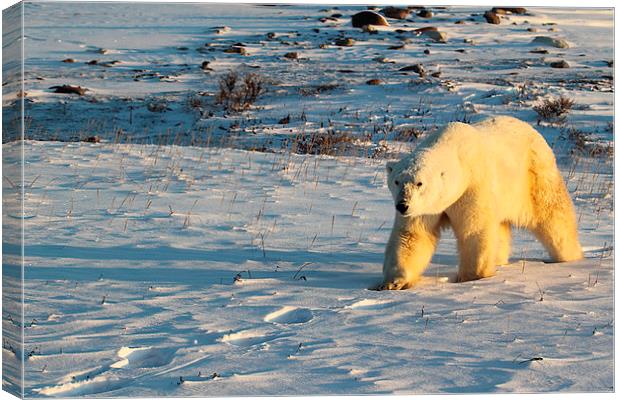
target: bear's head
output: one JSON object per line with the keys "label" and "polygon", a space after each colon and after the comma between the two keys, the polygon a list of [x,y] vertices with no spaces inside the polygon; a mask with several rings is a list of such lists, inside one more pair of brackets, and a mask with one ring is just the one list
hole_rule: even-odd
{"label": "bear's head", "polygon": [[456,151],[436,152],[427,149],[416,153],[397,162],[387,162],[388,185],[396,206],[396,210],[405,217],[411,217],[440,214],[460,198],[464,191],[467,184],[465,174],[460,165]]}

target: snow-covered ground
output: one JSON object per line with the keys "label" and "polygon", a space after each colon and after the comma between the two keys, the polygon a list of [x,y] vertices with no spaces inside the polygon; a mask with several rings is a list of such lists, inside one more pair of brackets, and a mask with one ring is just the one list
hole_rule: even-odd
{"label": "snow-covered ground", "polygon": [[[545,264],[543,248],[527,234],[516,235],[512,264],[501,268],[496,278],[459,284],[451,283],[457,261],[453,235],[445,234],[423,283],[411,291],[378,292],[367,289],[381,280],[382,253],[391,225],[393,207],[384,182],[384,163],[368,159],[280,154],[170,146],[27,142],[26,257],[25,313],[27,394],[68,396],[199,395],[480,392],[495,391],[607,391],[612,389],[613,293],[612,173],[598,171],[591,165],[567,177],[580,217],[580,232],[587,259],[572,264]],[[4,253],[19,254],[19,246],[5,243]],[[5,361],[13,355],[4,349]]]}
{"label": "snow-covered ground", "polygon": [[[390,20],[391,26],[372,36],[350,26],[349,16],[360,8],[311,6],[80,4],[26,4],[26,98],[28,139],[76,140],[98,135],[103,143],[25,141],[25,364],[27,396],[184,396],[494,392],[613,391],[613,375],[613,159],[606,153],[589,154],[613,144],[613,75],[612,12],[608,10],[531,9],[526,16],[510,16],[499,25],[485,24],[481,8],[436,8],[432,19]],[[553,147],[577,209],[584,261],[551,265],[541,245],[525,232],[516,232],[511,265],[501,267],[496,277],[473,282],[453,284],[457,261],[455,238],[446,231],[422,283],[409,291],[388,292],[368,290],[381,280],[382,257],[395,211],[385,181],[385,159],[408,151],[417,141],[393,141],[405,127],[425,132],[450,120],[475,120],[493,114],[510,114],[537,124],[532,106],[543,98],[563,94],[577,101],[564,126],[544,124],[538,127]],[[226,114],[214,101],[219,77],[231,68],[259,73],[266,79],[268,90],[247,112]],[[339,149],[336,155],[295,154],[304,133],[343,132],[355,136],[354,148]],[[15,309],[20,291],[16,274],[21,247],[15,238],[3,237],[4,303],[7,311]],[[3,182],[4,232],[18,232],[21,222],[14,194],[18,181]],[[538,35],[560,36],[572,43],[569,49],[547,48],[549,55],[532,54],[531,40]],[[4,385],[10,387],[22,350],[3,343]],[[447,44],[395,30],[409,30],[431,25],[448,34]],[[50,86],[78,84],[91,90],[84,96],[51,93]],[[19,146],[14,142],[3,144],[4,169],[19,160]],[[4,332],[20,331],[18,313],[3,313]],[[438,78],[397,71],[418,62],[430,73],[442,71]],[[3,97],[4,120],[10,123],[16,94]],[[237,41],[247,45],[249,56],[221,51]],[[357,41],[351,48],[332,45],[340,33]],[[572,66],[567,69],[550,68],[547,62],[562,58]],[[121,62],[108,67],[83,63],[92,59]],[[151,112],[147,105],[163,102],[169,110]],[[568,134],[570,126],[580,130],[585,143]],[[281,57],[292,50],[299,52],[299,62]],[[324,24],[317,19],[336,13],[344,15]],[[219,35],[211,28],[225,25],[231,29]],[[365,85],[372,78],[382,79],[384,85]],[[206,60],[213,71],[202,71],[199,64]],[[394,60],[395,64],[372,61],[378,57]],[[387,49],[405,41],[405,50]],[[290,114],[290,124],[277,123]]]}

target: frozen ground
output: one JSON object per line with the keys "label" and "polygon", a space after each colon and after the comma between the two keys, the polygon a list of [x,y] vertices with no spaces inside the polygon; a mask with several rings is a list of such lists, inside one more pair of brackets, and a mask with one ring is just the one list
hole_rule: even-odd
{"label": "frozen ground", "polygon": [[[581,262],[546,265],[544,250],[527,234],[516,235],[512,264],[501,268],[497,277],[460,284],[451,283],[457,262],[453,235],[446,233],[422,284],[410,291],[378,292],[367,289],[381,279],[382,252],[389,233],[393,208],[384,180],[384,163],[368,159],[280,154],[170,146],[41,142],[27,142],[26,263],[25,311],[27,395],[65,396],[92,395],[108,396],[484,392],[491,391],[608,391],[613,389],[613,252],[612,175],[593,163],[566,174],[580,217],[580,233],[587,257]],[[4,254],[19,254],[19,246],[5,243]],[[4,349],[5,361],[15,355]]]}
{"label": "frozen ground", "polygon": [[[365,7],[307,5],[267,7],[258,5],[186,4],[88,4],[36,3],[25,5],[25,100],[28,138],[77,140],[96,135],[105,140],[139,143],[230,144],[247,148],[271,148],[290,147],[287,137],[331,131],[351,134],[359,140],[356,147],[365,154],[381,156],[385,149],[381,141],[401,137],[404,129],[412,126],[424,133],[449,120],[474,120],[488,114],[510,114],[535,123],[537,117],[531,107],[547,96],[567,95],[578,102],[567,123],[591,134],[594,139],[609,139],[613,108],[613,16],[611,9],[572,9],[532,8],[527,15],[505,15],[500,25],[487,24],[482,16],[486,8],[433,8],[433,18],[419,18],[415,10],[408,20],[389,19],[390,25],[371,35],[351,26],[350,16]],[[267,92],[259,97],[255,108],[239,115],[227,113],[215,102],[220,78],[232,69],[240,74],[255,73],[263,78]],[[531,43],[537,35],[565,39],[572,47],[563,49]],[[415,28],[435,27],[448,36],[445,44],[414,32]],[[52,87],[67,84],[89,89],[83,96],[53,93]],[[421,63],[427,76],[400,69]],[[246,55],[224,52],[236,43],[244,46]],[[354,46],[344,47],[335,44],[339,38],[353,38]],[[571,68],[550,68],[551,62],[565,60]],[[3,99],[5,106],[16,100],[17,91]],[[16,117],[7,106],[4,117],[8,122]],[[366,85],[369,79],[381,79],[381,85]],[[286,58],[284,54],[296,52],[298,60]],[[335,15],[342,16],[323,22],[318,19]],[[289,124],[278,124],[289,115]],[[546,49],[547,55],[531,52]],[[208,71],[200,68],[208,60]]]}
{"label": "frozen ground", "polygon": [[[613,391],[613,158],[613,71],[607,64],[613,57],[611,10],[530,9],[526,16],[510,16],[497,26],[484,23],[481,8],[434,9],[432,19],[390,20],[391,26],[371,36],[349,26],[354,7],[297,6],[279,7],[204,5],[50,4],[26,4],[26,134],[29,139],[59,139],[65,142],[28,140],[25,144],[26,303],[24,320],[26,396],[165,396],[590,391]],[[451,120],[475,120],[493,114],[510,114],[536,124],[533,104],[562,93],[577,101],[565,124],[538,126],[556,152],[579,216],[580,237],[587,258],[576,263],[550,264],[541,246],[527,233],[516,233],[511,263],[491,279],[453,284],[457,261],[455,239],[446,231],[423,283],[408,292],[378,292],[367,289],[381,280],[382,255],[393,220],[393,206],[384,178],[385,156],[394,157],[416,145],[416,139],[404,140],[403,130],[414,127],[422,133]],[[247,112],[227,114],[214,102],[219,78],[230,69],[260,73],[269,89]],[[5,236],[3,246],[4,331],[18,333],[22,323],[16,312],[19,242]],[[356,138],[334,156],[295,154],[304,134],[346,133]],[[5,179],[3,186],[4,232],[16,231],[21,221],[13,194],[20,181]],[[531,41],[537,34],[566,38],[572,47],[534,55]],[[3,342],[4,385],[10,387],[21,351]],[[17,92],[12,93],[8,64],[3,105],[5,128],[10,127]],[[433,25],[448,34],[448,43],[438,43],[406,31]],[[89,88],[84,96],[51,93],[50,87],[67,84]],[[4,168],[18,160],[19,148],[4,137]],[[398,69],[419,63],[430,73],[424,78]],[[222,52],[238,41],[246,45],[248,56]],[[332,44],[339,36],[355,38],[355,46],[343,48]],[[571,68],[551,69],[548,62],[565,59]],[[96,134],[103,144],[76,142]],[[323,24],[317,19],[337,13],[344,16]],[[299,52],[299,62],[283,58],[290,51]],[[148,105],[166,104],[161,112],[151,112]],[[231,29],[219,35],[211,28],[225,25]],[[383,85],[365,85],[372,78],[383,79]],[[210,61],[211,72],[200,69],[202,61]],[[577,137],[567,134],[571,126],[582,133]],[[379,64],[377,56],[396,62]],[[277,123],[290,114],[289,124]],[[400,51],[388,47],[405,43]],[[105,68],[100,63],[121,61]]]}

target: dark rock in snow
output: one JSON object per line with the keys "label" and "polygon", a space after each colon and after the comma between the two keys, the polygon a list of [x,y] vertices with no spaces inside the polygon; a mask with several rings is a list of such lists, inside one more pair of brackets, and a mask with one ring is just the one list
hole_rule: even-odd
{"label": "dark rock in snow", "polygon": [[89,89],[83,88],[79,86],[63,85],[61,86],[54,86],[50,87],[50,89],[54,89],[54,93],[71,94],[76,94],[81,96],[85,94]]}
{"label": "dark rock in snow", "polygon": [[416,73],[421,77],[423,77],[427,74],[422,64],[416,64],[415,65],[407,66],[400,69],[398,70],[401,71],[412,71]]}
{"label": "dark rock in snow", "polygon": [[512,14],[523,15],[527,13],[527,9],[520,7],[492,7],[491,11],[497,14]]}
{"label": "dark rock in snow", "polygon": [[406,19],[410,16],[410,11],[407,9],[395,7],[387,7],[383,9],[382,8],[381,13],[384,15],[389,18],[397,19],[401,20]]}
{"label": "dark rock in snow", "polygon": [[355,40],[351,38],[340,38],[335,40],[335,44],[338,46],[350,47],[354,45],[355,44]]}
{"label": "dark rock in snow", "polygon": [[385,26],[389,26],[389,24],[385,18],[381,15],[375,12],[371,11],[362,11],[352,16],[352,23],[353,27],[361,28],[368,25]]}
{"label": "dark rock in snow", "polygon": [[484,17],[487,22],[487,23],[494,24],[500,24],[501,21],[499,16],[494,12],[490,11],[486,11],[484,14]]}
{"label": "dark rock in snow", "polygon": [[417,17],[418,16],[422,18],[432,18],[433,16],[432,10],[424,9],[417,13]]}
{"label": "dark rock in snow", "polygon": [[562,61],[552,62],[550,63],[550,67],[555,68],[570,68],[570,65],[564,60],[560,60]]}

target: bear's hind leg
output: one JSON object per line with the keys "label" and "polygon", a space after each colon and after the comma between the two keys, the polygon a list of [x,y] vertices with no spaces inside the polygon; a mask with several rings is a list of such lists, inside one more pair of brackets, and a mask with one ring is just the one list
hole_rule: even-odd
{"label": "bear's hind leg", "polygon": [[584,257],[577,236],[576,224],[571,219],[575,217],[570,214],[567,215],[560,212],[556,212],[551,214],[547,219],[541,222],[532,230],[537,239],[541,242],[554,262],[565,262],[578,260]]}
{"label": "bear's hind leg", "polygon": [[512,242],[511,224],[507,222],[503,222],[499,227],[498,238],[498,247],[496,257],[496,265],[505,265],[509,263],[509,259],[511,252],[511,240]]}
{"label": "bear's hind leg", "polygon": [[535,218],[530,229],[546,249],[554,262],[564,262],[578,260],[584,257],[578,237],[576,216],[572,202],[565,185],[559,173],[553,184],[547,184],[539,187],[534,196]]}

